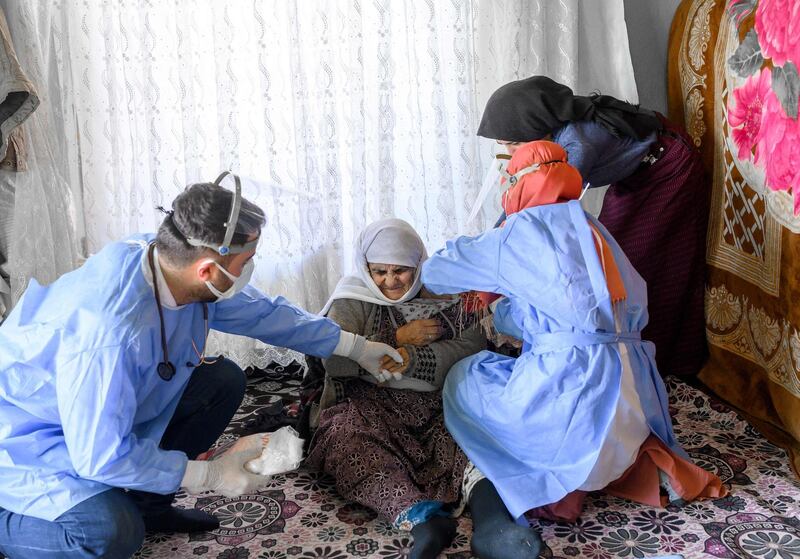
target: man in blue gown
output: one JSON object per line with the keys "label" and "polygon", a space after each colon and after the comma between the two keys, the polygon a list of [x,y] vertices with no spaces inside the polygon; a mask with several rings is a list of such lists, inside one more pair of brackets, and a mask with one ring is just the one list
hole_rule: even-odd
{"label": "man in blue gown", "polygon": [[202,511],[175,508],[170,505],[179,486],[190,492],[214,491],[229,497],[255,491],[264,478],[245,471],[243,464],[261,453],[261,449],[226,453],[214,461],[195,461],[224,431],[243,398],[246,377],[239,367],[225,358],[211,359],[203,355],[208,328],[251,337],[318,357],[347,356],[378,377],[380,362],[385,355],[401,360],[393,349],[343,331],[333,321],[302,311],[281,297],[270,298],[248,284],[259,234],[266,221],[260,208],[216,183],[193,184],[177,197],[156,235],[140,235],[108,245],[79,268],[46,287],[33,281],[0,329],[0,551],[10,558],[129,557],[140,547],[146,530],[191,532],[214,529],[219,521]]}

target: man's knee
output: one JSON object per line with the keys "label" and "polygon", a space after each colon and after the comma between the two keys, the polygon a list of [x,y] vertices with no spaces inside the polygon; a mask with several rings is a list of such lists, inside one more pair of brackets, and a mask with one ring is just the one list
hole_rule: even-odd
{"label": "man's knee", "polygon": [[104,530],[95,541],[95,551],[97,557],[120,558],[127,558],[132,556],[142,545],[145,535],[144,521],[135,506],[133,511],[128,511],[112,516]]}
{"label": "man's knee", "polygon": [[144,523],[140,511],[130,498],[120,490],[112,490],[88,501],[82,509],[92,509],[95,517],[88,521],[86,513],[69,522],[68,533],[74,537],[84,553],[79,557],[127,558],[132,556],[142,545],[145,535]]}
{"label": "man's knee", "polygon": [[204,372],[206,382],[212,383],[217,391],[224,396],[226,400],[230,400],[235,402],[237,407],[243,398],[245,393],[246,385],[246,376],[244,372],[237,364],[230,360],[225,358],[221,358],[213,364],[208,365],[208,370]]}

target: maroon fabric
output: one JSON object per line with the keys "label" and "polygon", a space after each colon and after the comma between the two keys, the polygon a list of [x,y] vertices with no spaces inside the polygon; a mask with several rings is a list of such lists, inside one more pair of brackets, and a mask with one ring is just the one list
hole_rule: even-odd
{"label": "maroon fabric", "polygon": [[706,242],[710,197],[710,184],[706,179],[700,155],[687,135],[662,118],[665,128],[650,153],[659,158],[653,165],[645,163],[632,175],[610,186],[606,194],[599,219],[619,244],[633,265],[647,283],[649,322],[641,336],[656,345],[656,360],[661,374],[692,375],[699,371],[707,355],[703,310]]}
{"label": "maroon fabric", "polygon": [[444,426],[441,392],[418,392],[377,387],[362,381],[347,383],[347,399],[323,411],[306,463],[312,468],[324,471],[334,477],[339,495],[375,510],[392,523],[401,512],[422,501],[439,501],[452,504],[458,500],[467,460]]}

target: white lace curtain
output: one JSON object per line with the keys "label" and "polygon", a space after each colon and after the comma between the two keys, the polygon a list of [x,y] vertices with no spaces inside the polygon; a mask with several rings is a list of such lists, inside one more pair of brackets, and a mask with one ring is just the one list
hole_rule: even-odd
{"label": "white lace curtain", "polygon": [[[13,46],[4,48],[14,50],[21,69],[36,89],[41,88],[40,104],[21,125],[27,171],[0,171],[0,188],[4,194],[0,209],[0,233],[7,260],[5,267],[10,279],[10,304],[17,302],[32,277],[45,285],[79,264],[78,224],[83,220],[76,207],[70,185],[76,183],[76,159],[69,157],[65,151],[68,145],[63,139],[73,131],[65,122],[57,74],[52,72],[56,64],[53,54],[53,38],[46,27],[39,27],[36,20],[20,21],[18,8],[31,6],[3,3],[3,10],[16,16],[8,21]],[[18,86],[13,75],[4,74],[2,78],[3,95]],[[2,72],[12,72],[11,68],[3,64]]]}
{"label": "white lace curtain", "polygon": [[[482,214],[483,223],[465,224],[494,146],[474,136],[482,109],[492,91],[507,81],[542,72],[585,93],[595,90],[637,101],[621,0],[599,2],[528,0],[432,0],[226,1],[210,0],[79,2],[17,0],[6,7],[12,34],[36,37],[47,45],[47,71],[38,85],[43,102],[60,111],[71,184],[84,216],[79,228],[89,252],[136,231],[155,230],[162,216],[153,208],[168,205],[187,183],[212,180],[223,169],[307,194],[305,198],[266,188],[257,201],[268,213],[253,283],[270,294],[281,294],[311,310],[318,310],[341,275],[350,269],[352,239],[365,224],[382,217],[396,216],[412,222],[432,251],[457,234],[472,232],[495,219],[499,207],[495,200]],[[289,359],[247,339],[214,339],[243,364]]]}

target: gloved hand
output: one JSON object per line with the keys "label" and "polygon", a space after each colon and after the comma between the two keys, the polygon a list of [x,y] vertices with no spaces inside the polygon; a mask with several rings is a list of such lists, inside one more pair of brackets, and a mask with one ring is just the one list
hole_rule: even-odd
{"label": "gloved hand", "polygon": [[384,357],[388,356],[396,362],[401,364],[404,362],[403,358],[397,350],[386,344],[370,341],[365,339],[361,351],[351,355],[351,358],[355,361],[363,368],[371,373],[381,382],[394,378],[398,380],[403,377],[401,373],[393,374],[382,368],[382,364]]}
{"label": "gloved hand", "polygon": [[362,336],[343,331],[340,335],[340,340],[334,351],[334,355],[347,357],[357,362],[361,367],[369,372],[381,383],[394,376],[380,367],[384,356],[388,356],[398,363],[403,363],[403,358],[395,349],[386,344],[370,341]]}
{"label": "gloved hand", "polygon": [[181,484],[190,494],[212,491],[219,493],[227,497],[233,497],[248,493],[252,493],[267,482],[267,478],[246,471],[244,467],[245,463],[260,456],[261,452],[260,446],[250,449],[238,451],[227,451],[219,458],[207,461],[188,461],[186,470]]}
{"label": "gloved hand", "polygon": [[397,363],[387,356],[383,358],[382,365],[381,365],[384,371],[389,374],[396,380],[400,380],[402,377],[408,370],[411,363],[411,357],[408,348],[404,347],[399,347],[397,350],[403,359],[403,363]]}

